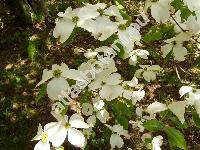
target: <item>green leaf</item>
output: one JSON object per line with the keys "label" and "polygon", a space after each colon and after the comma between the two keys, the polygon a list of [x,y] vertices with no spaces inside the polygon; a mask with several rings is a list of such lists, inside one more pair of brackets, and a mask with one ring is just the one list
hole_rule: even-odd
{"label": "green leaf", "polygon": [[191,15],[195,15],[193,11],[192,13],[187,6],[186,6],[182,0],[175,0],[170,4],[175,8],[175,12],[176,11],[180,10],[181,14],[180,16],[181,16],[182,21],[186,21],[189,16]]}
{"label": "green leaf", "polygon": [[184,138],[184,135],[178,130],[174,128],[170,127],[165,127],[164,130],[168,137],[169,144],[173,147],[177,147],[182,149],[185,150],[187,149],[186,142]]}
{"label": "green leaf", "polygon": [[71,43],[75,42],[76,38],[76,34],[82,31],[85,31],[83,29],[79,27],[75,27],[72,32],[68,39],[63,43],[61,45],[62,48],[64,48],[71,44]]}
{"label": "green leaf", "polygon": [[120,101],[116,100],[116,102],[111,104],[112,106],[112,111],[115,117],[116,116],[125,116],[129,117],[133,115],[132,111],[133,113],[133,107],[130,105],[125,101]]}
{"label": "green leaf", "polygon": [[126,129],[127,131],[129,123],[127,118],[123,116],[118,116],[117,118],[117,122],[125,128],[123,129]]}
{"label": "green leaf", "polygon": [[173,58],[173,50],[171,50],[164,59],[164,64],[168,64],[171,58]]}
{"label": "green leaf", "polygon": [[144,121],[143,125],[146,129],[152,132],[158,131],[163,129],[164,128],[164,124],[160,121],[156,120],[149,120],[145,122]]}
{"label": "green leaf", "polygon": [[171,4],[175,9],[177,12],[180,8],[180,7],[184,5],[183,1],[181,0],[174,0],[174,2],[173,0]]}
{"label": "green leaf", "polygon": [[81,96],[80,102],[82,106],[83,103],[88,103],[90,100],[92,96],[92,92],[87,89],[86,89]]}
{"label": "green leaf", "polygon": [[67,79],[68,84],[71,86],[76,84],[76,81],[72,79]]}
{"label": "green leaf", "polygon": [[199,129],[200,127],[200,120],[199,116],[195,110],[193,110],[192,114],[193,120],[195,124]]}
{"label": "green leaf", "polygon": [[162,39],[162,32],[160,31],[160,27],[158,26],[152,26],[149,30],[144,36],[143,39],[145,43],[148,43],[156,41]]}
{"label": "green leaf", "polygon": [[162,24],[160,28],[160,32],[162,33],[162,38],[163,40],[172,38],[173,37],[177,34],[176,33],[174,29],[174,25],[168,24]]}
{"label": "green leaf", "polygon": [[115,2],[114,0],[115,4],[119,10],[123,10],[125,5],[124,1],[122,0],[115,0]]}
{"label": "green leaf", "polygon": [[148,32],[144,35],[143,40],[145,43],[149,43],[163,39],[163,40],[171,38],[175,36],[176,34],[174,30],[174,26],[170,24],[163,24],[161,25],[157,25],[151,26],[148,30]]}
{"label": "green leaf", "polygon": [[61,146],[57,148],[55,149],[57,150],[64,150],[64,148],[65,147]]}
{"label": "green leaf", "polygon": [[186,129],[188,126],[186,122],[185,122],[182,124],[177,117],[170,117],[170,118],[175,125],[178,129]]}
{"label": "green leaf", "polygon": [[104,46],[107,45],[112,45],[117,38],[118,40],[118,36],[115,34],[113,34],[113,35],[106,39],[107,40],[101,41],[100,40],[100,45]]}
{"label": "green leaf", "polygon": [[121,51],[116,51],[117,53],[118,58],[123,58],[125,52],[123,47],[120,43],[116,43],[116,45],[119,49]]}
{"label": "green leaf", "polygon": [[43,97],[45,96],[46,92],[47,84],[43,84],[40,89],[35,99],[37,104],[39,102],[40,102]]}

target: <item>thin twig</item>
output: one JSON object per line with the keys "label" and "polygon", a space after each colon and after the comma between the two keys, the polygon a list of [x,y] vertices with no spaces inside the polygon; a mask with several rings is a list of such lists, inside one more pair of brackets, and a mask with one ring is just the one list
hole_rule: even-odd
{"label": "thin twig", "polygon": [[173,16],[171,14],[171,16],[173,20],[180,29],[184,32],[190,31],[188,30],[184,30],[179,24]]}
{"label": "thin twig", "polygon": [[[171,17],[178,27],[184,32],[190,31],[188,30],[184,30],[179,24],[173,16],[172,14]],[[195,40],[193,36],[192,39],[196,42],[200,44],[200,43],[196,38]]]}

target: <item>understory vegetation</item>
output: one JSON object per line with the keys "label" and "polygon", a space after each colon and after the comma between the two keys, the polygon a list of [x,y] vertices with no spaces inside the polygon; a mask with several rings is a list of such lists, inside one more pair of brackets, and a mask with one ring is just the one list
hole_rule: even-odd
{"label": "understory vegetation", "polygon": [[0,150],[65,150],[69,149],[102,150],[118,149],[127,150],[158,150],[163,149],[168,150],[200,150],[200,144],[200,36],[200,0],[93,0],[38,0],[26,1],[16,0],[16,3],[3,0],[0,4],[0,122]]}

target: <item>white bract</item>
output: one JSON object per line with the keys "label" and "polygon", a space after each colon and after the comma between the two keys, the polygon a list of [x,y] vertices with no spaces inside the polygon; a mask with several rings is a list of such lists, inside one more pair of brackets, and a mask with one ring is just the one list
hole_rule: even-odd
{"label": "white bract", "polygon": [[188,93],[191,93],[192,91],[192,87],[188,86],[182,86],[179,91],[179,93],[181,97]]}
{"label": "white bract", "polygon": [[176,37],[169,39],[165,41],[167,44],[161,47],[161,50],[163,54],[162,56],[165,58],[172,50],[174,58],[174,59],[178,61],[184,61],[185,59],[186,54],[187,56],[187,50],[184,46],[183,48],[183,42],[185,41],[189,41],[191,37],[190,38],[190,33],[181,32],[181,33],[176,36]]}
{"label": "white bract", "polygon": [[105,40],[115,33],[116,31],[117,33],[117,24],[111,21],[110,20],[108,17],[104,16],[100,16],[94,21],[89,22],[94,26],[91,26],[95,29],[91,29],[93,28],[89,29],[90,32],[92,32],[92,34],[95,38],[96,39],[101,40],[99,41],[103,41]]}
{"label": "white bract", "polygon": [[39,142],[35,145],[34,150],[50,150],[50,144],[49,142],[51,137],[54,136],[54,135],[56,132],[58,128],[53,125],[52,123],[49,123],[45,125],[43,130],[41,125],[40,123],[38,128],[37,135],[31,140],[39,140]]}
{"label": "white bract", "polygon": [[196,108],[197,113],[199,116],[200,118],[200,90],[198,89],[194,89],[194,92],[189,93],[188,97],[186,99],[187,106],[188,105],[194,106],[195,110]]}
{"label": "white bract", "polygon": [[104,10],[104,14],[110,16],[110,17],[114,16],[117,23],[118,22],[119,22],[123,20],[123,18],[120,13],[118,9],[115,5],[113,5]]}
{"label": "white bract", "polygon": [[106,70],[97,75],[93,82],[89,85],[89,88],[93,90],[100,89],[99,94],[102,99],[105,99],[110,101],[116,98],[122,94],[123,90],[122,86],[120,85],[118,85],[122,82],[121,77],[121,75],[117,73],[111,73],[114,71],[110,70]]}
{"label": "white bract", "polygon": [[156,2],[152,2],[149,0],[147,0],[146,3],[146,10],[149,7],[151,7],[151,13],[152,17],[157,21],[155,22],[162,23],[166,23],[170,17],[170,1],[172,0],[160,0]]}
{"label": "white bract", "polygon": [[82,106],[82,112],[85,116],[89,116],[93,114],[93,108],[91,104],[89,103],[83,103]]}
{"label": "white bract", "polygon": [[135,43],[135,42],[139,42],[141,38],[140,32],[134,27],[133,28],[133,24],[132,23],[129,27],[125,27],[127,26],[123,24],[120,24],[118,28],[118,33],[117,33],[119,40],[120,44],[124,47],[125,52],[129,53],[133,50]]}
{"label": "white bract", "polygon": [[178,101],[176,102],[172,102],[172,103],[168,105],[168,107],[178,118],[182,124],[186,121],[185,120],[184,116],[185,112],[186,102],[184,101]]}
{"label": "white bract", "polygon": [[136,115],[140,117],[142,117],[142,115],[143,109],[139,107],[137,107],[136,110]]}
{"label": "white bract", "polygon": [[73,114],[68,121],[68,116],[63,116],[56,114],[54,114],[54,118],[55,116],[58,122],[53,122],[54,126],[57,127],[57,130],[55,134],[50,138],[50,142],[51,140],[53,146],[57,147],[61,146],[61,145],[64,141],[67,138],[70,143],[75,146],[80,147],[84,147],[85,142],[85,138],[82,132],[76,129],[77,128],[89,128],[90,126],[84,122],[84,121],[83,117],[78,114]]}
{"label": "white bract", "polygon": [[167,110],[168,109],[166,105],[166,104],[161,103],[156,101],[157,102],[154,102],[147,107],[147,112],[151,114],[157,113],[163,111]]}
{"label": "white bract", "polygon": [[116,98],[122,94],[123,90],[121,85],[118,85],[122,82],[121,77],[121,75],[117,73],[115,73],[111,74],[106,80],[104,80],[102,84],[103,84],[103,85],[99,93],[100,97],[103,99],[112,100]]}
{"label": "white bract", "polygon": [[163,138],[160,134],[159,136],[154,137],[152,141],[152,150],[161,150],[161,146],[163,142]]}
{"label": "white bract", "polygon": [[114,149],[115,147],[120,148],[124,145],[123,139],[120,137],[122,135],[126,137],[126,138],[130,138],[130,135],[129,135],[127,130],[124,130],[122,126],[118,124],[119,125],[109,126],[111,125],[106,125],[113,133],[110,138],[110,140],[111,148]]}
{"label": "white bract", "polygon": [[181,12],[179,9],[173,16],[173,18],[169,18],[171,19],[169,21],[174,25],[174,29],[176,33],[178,33],[182,32],[183,29],[184,31],[188,30],[187,27],[186,22],[183,22],[181,18]]}
{"label": "white bract", "polygon": [[187,5],[191,12],[192,11],[199,11],[200,9],[200,0],[183,0],[183,2]]}
{"label": "white bract", "polygon": [[135,105],[136,103],[137,102],[143,99],[145,95],[145,91],[141,88],[138,90],[134,90],[131,88],[135,88],[138,84],[138,79],[135,77],[133,77],[131,81],[125,81],[122,83],[123,91],[122,96],[127,99],[130,100],[132,100],[132,104]]}
{"label": "white bract", "polygon": [[142,78],[142,77],[148,82],[155,80],[158,73],[162,70],[160,66],[158,65],[151,65],[153,66],[147,65],[141,65],[139,66],[143,69],[140,69],[136,70],[135,74],[133,75],[138,78]]}
{"label": "white bract", "polygon": [[194,34],[199,34],[200,32],[200,11],[196,12],[195,11],[196,15],[195,16],[191,15],[189,16],[186,22],[187,29],[189,30]]}

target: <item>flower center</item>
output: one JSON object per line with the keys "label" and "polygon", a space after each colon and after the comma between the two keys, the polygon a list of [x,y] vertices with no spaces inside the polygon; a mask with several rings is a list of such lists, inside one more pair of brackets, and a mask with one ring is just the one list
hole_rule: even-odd
{"label": "flower center", "polygon": [[57,78],[61,76],[62,71],[58,69],[53,72],[53,76]]}
{"label": "flower center", "polygon": [[98,10],[97,8],[97,13],[98,11],[101,16],[104,14],[104,10],[100,8]]}
{"label": "flower center", "polygon": [[178,42],[174,41],[171,43],[175,46],[177,43]]}
{"label": "flower center", "polygon": [[111,16],[109,17],[111,21],[116,22],[117,21],[116,16]]}
{"label": "flower center", "polygon": [[122,30],[126,30],[126,26],[127,28],[126,24],[120,24],[118,27],[118,29]]}
{"label": "flower center", "polygon": [[68,129],[71,127],[70,123],[66,123],[65,127]]}
{"label": "flower center", "polygon": [[42,132],[42,135],[41,140],[44,145],[46,143],[48,138],[48,134],[44,132],[43,134]]}
{"label": "flower center", "polygon": [[102,81],[101,86],[102,84],[102,86],[106,84],[106,82]]}
{"label": "flower center", "polygon": [[73,17],[72,16],[72,21],[73,23],[77,23],[79,21],[79,17],[77,16]]}

